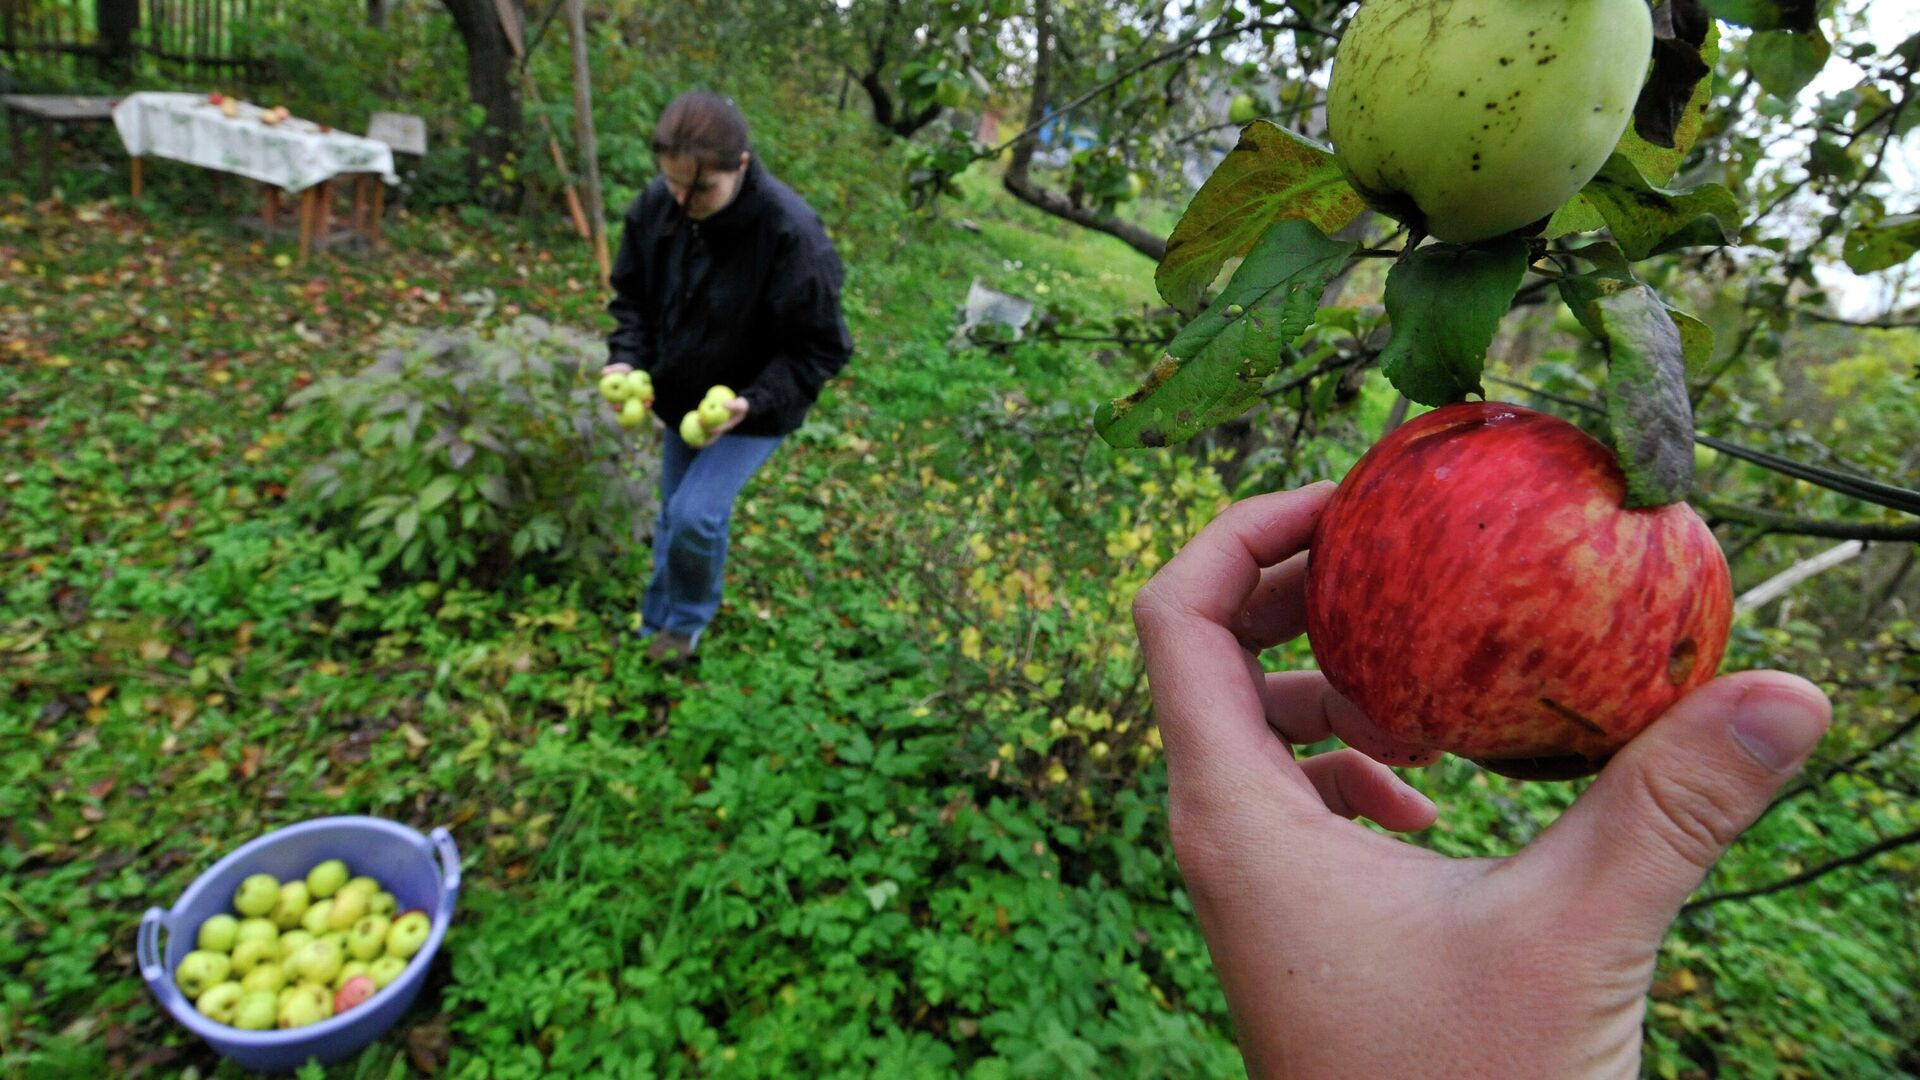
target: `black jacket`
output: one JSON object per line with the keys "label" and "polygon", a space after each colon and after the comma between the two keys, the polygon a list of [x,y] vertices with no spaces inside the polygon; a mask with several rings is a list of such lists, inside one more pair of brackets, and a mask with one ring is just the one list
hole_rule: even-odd
{"label": "black jacket", "polygon": [[612,268],[610,310],[619,325],[609,338],[610,362],[625,362],[650,373],[656,393],[653,411],[674,429],[713,385],[724,384],[749,401],[750,413],[735,431],[757,435],[784,435],[798,428],[826,382],[845,365],[852,348],[841,310],[842,267],[818,215],[795,193],[752,159],[737,196],[726,208],[700,222],[687,217],[657,177],[628,209],[620,248]]}

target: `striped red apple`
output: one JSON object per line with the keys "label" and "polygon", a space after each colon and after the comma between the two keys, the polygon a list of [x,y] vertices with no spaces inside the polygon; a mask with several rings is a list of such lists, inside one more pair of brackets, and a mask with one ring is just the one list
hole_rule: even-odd
{"label": "striped red apple", "polygon": [[1627,509],[1625,479],[1610,449],[1567,421],[1508,403],[1471,402],[1444,406],[1404,424],[1372,447],[1346,477],[1316,526],[1306,582],[1306,626],[1314,655],[1332,685],[1396,740],[1473,759],[1492,771],[1527,779],[1564,779],[1589,774],[1687,692],[1715,675],[1727,642],[1733,602],[1727,563],[1710,529],[1685,502],[1648,509]]}

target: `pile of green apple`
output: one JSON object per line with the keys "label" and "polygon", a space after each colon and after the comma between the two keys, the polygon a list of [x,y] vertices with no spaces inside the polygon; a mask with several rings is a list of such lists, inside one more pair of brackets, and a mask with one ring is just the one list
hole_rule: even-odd
{"label": "pile of green apple", "polygon": [[598,385],[602,395],[617,412],[619,425],[631,430],[643,423],[655,396],[650,377],[644,370],[606,372],[601,377]]}
{"label": "pile of green apple", "polygon": [[692,448],[699,449],[711,441],[715,432],[730,421],[732,414],[727,406],[736,396],[734,391],[724,385],[715,385],[708,390],[699,406],[685,414],[679,426],[679,433],[683,441]]}
{"label": "pile of green apple", "polygon": [[210,916],[198,928],[195,947],[175,969],[176,984],[208,1019],[244,1030],[289,1029],[307,1026],[357,1007],[398,978],[429,937],[432,922],[426,912],[416,909],[396,914],[397,899],[370,876],[351,877],[344,861],[332,858],[313,867],[304,877],[281,882],[268,874],[253,874],[242,881],[233,898],[233,913]]}

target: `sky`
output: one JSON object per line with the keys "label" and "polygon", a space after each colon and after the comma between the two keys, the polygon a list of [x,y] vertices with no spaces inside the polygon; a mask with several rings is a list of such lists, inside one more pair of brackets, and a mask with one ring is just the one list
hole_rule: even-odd
{"label": "sky", "polygon": [[[1901,268],[1864,277],[1852,274],[1842,265],[1822,268],[1817,275],[1828,287],[1840,316],[1865,320],[1889,313],[1891,306],[1910,307],[1920,302],[1920,297],[1896,295],[1894,284]],[[1887,155],[1885,167],[1894,187],[1888,200],[1890,212],[1920,212],[1920,131],[1915,131]],[[1920,0],[1873,0],[1865,5],[1871,39],[1880,48],[1889,50],[1920,31]],[[1851,62],[1835,57],[1811,86],[1809,91],[1824,94],[1841,92],[1857,84],[1863,73]]]}

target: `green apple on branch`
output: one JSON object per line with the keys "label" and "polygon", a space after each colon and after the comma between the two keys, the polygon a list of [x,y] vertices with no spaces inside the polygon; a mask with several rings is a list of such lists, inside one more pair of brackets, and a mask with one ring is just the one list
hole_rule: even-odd
{"label": "green apple on branch", "polygon": [[1336,50],[1328,97],[1328,127],[1339,166],[1355,189],[1374,207],[1443,242],[1470,243],[1521,229],[1551,215],[1599,173],[1625,131],[1645,78],[1654,38],[1646,0],[1367,0],[1354,17]]}

